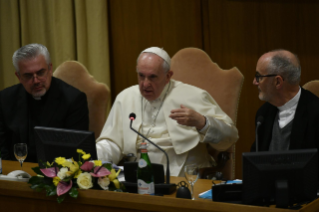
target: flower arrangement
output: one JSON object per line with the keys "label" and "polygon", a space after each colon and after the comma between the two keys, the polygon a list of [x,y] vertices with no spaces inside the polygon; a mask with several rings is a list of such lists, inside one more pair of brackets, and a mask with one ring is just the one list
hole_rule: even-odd
{"label": "flower arrangement", "polygon": [[38,191],[46,190],[46,195],[51,196],[58,195],[57,200],[60,204],[68,194],[73,198],[77,198],[78,194],[78,188],[83,189],[91,189],[89,188],[108,190],[121,192],[125,190],[124,185],[119,182],[117,178],[120,170],[117,172],[113,169],[111,164],[104,164],[99,160],[89,161],[91,155],[86,153],[82,149],[77,149],[77,153],[79,154],[79,161],[67,160],[65,158],[61,157],[56,158],[54,162],[50,163],[43,163],[44,169],[40,169],[40,167],[36,167],[32,168],[37,175],[30,178],[28,183],[31,184],[31,188]]}

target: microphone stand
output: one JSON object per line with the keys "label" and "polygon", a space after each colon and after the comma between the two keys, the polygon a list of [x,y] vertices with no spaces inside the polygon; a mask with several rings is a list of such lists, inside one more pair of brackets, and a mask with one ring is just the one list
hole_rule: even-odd
{"label": "microphone stand", "polygon": [[146,140],[159,149],[165,154],[167,160],[166,173],[166,184],[170,184],[170,178],[169,163],[169,158],[167,154],[164,150],[154,143],[147,138],[143,135],[137,131],[133,128],[132,127],[132,123],[134,119],[131,119],[130,125],[130,129],[132,130],[140,136]]}

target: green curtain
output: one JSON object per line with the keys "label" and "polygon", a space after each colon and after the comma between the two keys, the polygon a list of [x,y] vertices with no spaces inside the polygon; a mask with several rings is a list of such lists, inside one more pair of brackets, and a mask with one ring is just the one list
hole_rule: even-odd
{"label": "green curtain", "polygon": [[19,82],[15,77],[11,58],[15,50],[24,45],[31,43],[41,43],[47,47],[51,55],[52,64],[54,69],[63,62],[67,60],[76,60],[84,64],[95,79],[106,84],[110,87],[109,51],[108,34],[107,0],[0,0],[0,90]]}

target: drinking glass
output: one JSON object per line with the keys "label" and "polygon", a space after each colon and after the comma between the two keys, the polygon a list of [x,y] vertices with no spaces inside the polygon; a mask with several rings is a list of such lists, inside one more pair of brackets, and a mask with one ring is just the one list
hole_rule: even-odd
{"label": "drinking glass", "polygon": [[199,177],[199,166],[195,164],[188,164],[190,165],[185,165],[184,170],[185,176],[187,181],[188,181],[191,186],[192,201],[193,200],[195,200],[194,193],[194,185],[198,179]]}
{"label": "drinking glass", "polygon": [[14,145],[14,153],[16,158],[20,163],[20,164],[22,168],[23,161],[26,159],[27,155],[27,144],[25,143],[18,143]]}

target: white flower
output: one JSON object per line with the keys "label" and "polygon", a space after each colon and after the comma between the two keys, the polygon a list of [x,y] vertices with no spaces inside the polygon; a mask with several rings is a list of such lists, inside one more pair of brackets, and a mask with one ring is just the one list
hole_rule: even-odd
{"label": "white flower", "polygon": [[88,189],[93,187],[92,178],[92,177],[89,173],[85,172],[83,173],[82,173],[78,176],[77,181],[77,185],[78,183],[79,188],[84,189]]}
{"label": "white flower", "polygon": [[65,168],[61,168],[57,175],[61,180],[65,178],[67,176],[66,173],[68,172],[68,168],[64,167]]}
{"label": "white flower", "polygon": [[107,190],[108,190],[108,186],[110,183],[110,181],[108,177],[102,177],[98,178],[98,183],[102,189]]}

